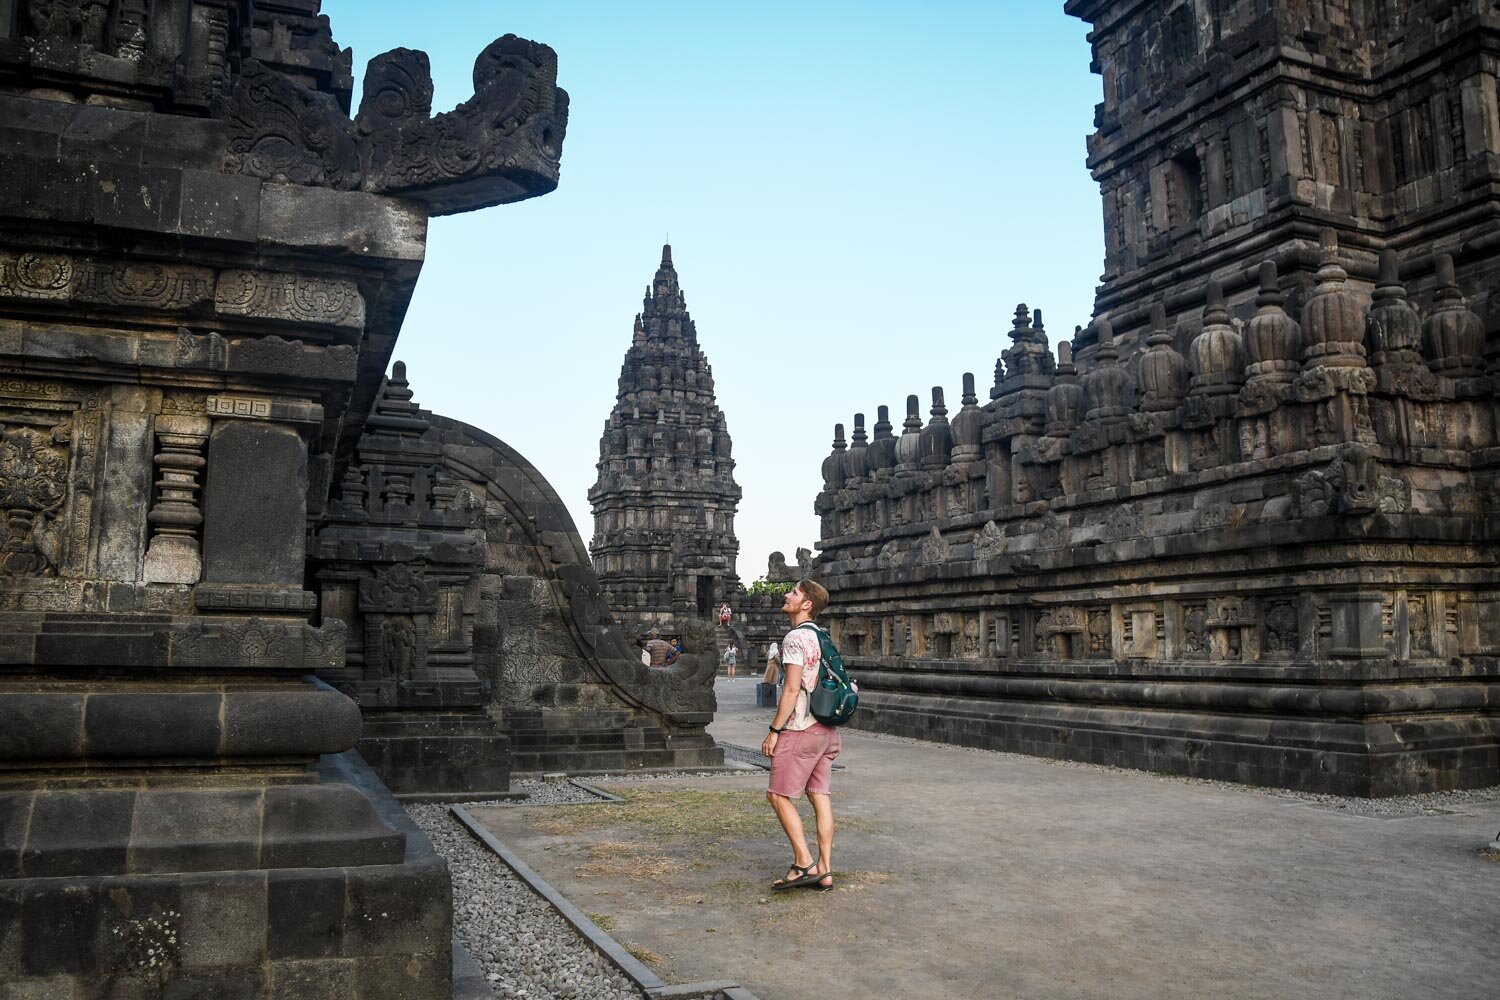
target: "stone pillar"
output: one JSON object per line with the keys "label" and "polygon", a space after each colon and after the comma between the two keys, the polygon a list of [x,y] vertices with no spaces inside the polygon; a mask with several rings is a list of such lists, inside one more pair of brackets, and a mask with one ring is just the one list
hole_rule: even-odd
{"label": "stone pillar", "polygon": [[146,554],[144,580],[149,583],[193,584],[199,581],[202,568],[199,539],[203,516],[198,504],[199,478],[206,464],[203,452],[208,437],[209,423],[204,418],[164,415],[156,419],[155,432],[158,448],[154,461],[161,477],[156,483],[157,499],[148,516],[153,534]]}

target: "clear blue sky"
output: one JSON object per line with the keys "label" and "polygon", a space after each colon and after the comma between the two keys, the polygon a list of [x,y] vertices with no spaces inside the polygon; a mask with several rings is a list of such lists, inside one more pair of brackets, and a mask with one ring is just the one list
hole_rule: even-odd
{"label": "clear blue sky", "polygon": [[633,0],[427,0],[324,0],[338,44],[354,48],[356,86],[370,57],[399,45],[425,50],[431,56],[439,112],[469,97],[473,59],[490,39],[511,31],[555,47],[571,110],[559,189],[539,200],[433,221],[426,264],[397,347],[422,406],[486,428],[528,456],[567,502],[586,543],[593,530],[586,496],[633,320],[667,234],[734,443],[741,487],[739,573],[747,583],[763,574],[768,552],[813,545],[818,529],[812,508],[834,424],[888,403],[898,423],[906,398],[941,384],[956,410],[963,371],[974,371],[984,400],[1017,301],[1043,307],[1052,340],[1088,322],[1103,257],[1099,197],[1083,161],[1101,82],[1090,72],[1085,23],[1063,15],[1062,0],[882,2],[637,2]]}

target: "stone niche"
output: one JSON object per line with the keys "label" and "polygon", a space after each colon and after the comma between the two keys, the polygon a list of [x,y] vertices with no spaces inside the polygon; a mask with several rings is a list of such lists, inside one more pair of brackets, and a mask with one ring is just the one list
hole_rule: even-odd
{"label": "stone niche", "polygon": [[354,461],[344,471],[314,545],[310,569],[320,588],[322,615],[348,625],[347,654],[342,664],[319,671],[321,678],[359,702],[366,723],[359,750],[395,792],[472,797],[506,790],[511,768],[524,772],[722,765],[722,753],[704,730],[713,715],[714,647],[706,628],[685,635],[685,654],[669,667],[646,668],[610,616],[576,530],[561,500],[535,468],[506,444],[473,427],[418,409],[399,361],[374,407]]}
{"label": "stone niche", "polygon": [[[350,118],[351,54],[335,46],[316,0],[56,3],[0,3],[0,587],[0,990],[18,996],[328,996],[451,997],[451,906],[447,867],[351,749],[361,737],[359,707],[315,676],[344,670],[350,622],[319,611],[318,595],[304,587],[307,537],[325,518],[330,485],[353,460],[423,261],[428,217],[538,196],[555,188],[567,107],[550,48],[507,35],[482,49],[474,68],[475,95],[453,111],[432,116],[426,56],[401,49],[371,61],[358,114]],[[390,579],[368,599],[394,673],[415,672],[426,641],[414,624],[431,605]]]}

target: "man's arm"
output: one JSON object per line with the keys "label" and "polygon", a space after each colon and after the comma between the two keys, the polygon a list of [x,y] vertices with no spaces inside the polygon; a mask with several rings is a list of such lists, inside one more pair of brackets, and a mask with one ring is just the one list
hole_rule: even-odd
{"label": "man's arm", "polygon": [[[798,697],[801,690],[802,664],[790,664],[783,660],[782,665],[785,673],[783,689],[771,726],[775,729],[783,729],[795,712]],[[779,733],[769,732],[762,745],[762,753],[769,757],[773,755]],[[796,683],[793,683],[794,667]]]}

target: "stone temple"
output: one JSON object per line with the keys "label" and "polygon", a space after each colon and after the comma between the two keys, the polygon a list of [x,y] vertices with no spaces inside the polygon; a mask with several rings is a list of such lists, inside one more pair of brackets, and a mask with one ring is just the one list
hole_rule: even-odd
{"label": "stone temple", "polygon": [[1500,130],[1490,5],[1473,0],[1424,6],[1369,0],[1198,3],[1071,0],[1066,10],[1088,21],[1104,94],[1088,159],[1103,196],[1107,259],[1093,322],[1052,351],[1040,311],[1020,306],[985,399],[969,374],[955,413],[937,388],[925,421],[914,395],[897,429],[882,406],[872,429],[860,414],[823,463],[821,574],[834,596],[829,620],[864,690],[858,725],[903,735],[1257,784],[1376,796],[1500,783],[1500,747],[1493,708],[1500,689],[1500,579],[1493,525],[1500,501],[1495,330],[1500,317],[1487,298],[1500,266]]}
{"label": "stone temple", "polygon": [[597,481],[589,492],[595,523],[590,549],[598,578],[609,605],[629,630],[657,626],[676,634],[688,619],[701,619],[737,591],[735,515],[742,493],[733,476],[732,444],[724,416],[716,403],[712,370],[702,349],[673,264],[670,246],[664,246],[660,265],[646,293],[621,370],[616,400],[601,436]]}
{"label": "stone temple", "polygon": [[506,790],[510,772],[718,765],[723,755],[705,731],[714,709],[711,682],[716,662],[707,627],[698,625],[684,633],[685,654],[669,667],[647,668],[610,615],[579,536],[561,499],[535,467],[508,445],[477,428],[420,408],[399,361],[378,396],[352,461],[344,470],[313,543],[308,570],[319,580],[321,616],[348,628],[344,661],[318,671],[321,678],[359,703],[365,721],[358,751],[395,793],[478,798]]}
{"label": "stone temple", "polygon": [[352,53],[335,45],[317,0],[178,0],[58,3],[0,2],[0,638],[0,994],[23,996],[451,997],[452,909],[447,867],[386,788],[465,796],[505,790],[511,769],[719,762],[704,727],[712,715],[712,640],[689,634],[688,654],[667,671],[642,667],[609,615],[579,536],[546,480],[501,441],[416,406],[401,365],[383,379],[424,258],[429,218],[542,196],[556,187],[568,108],[551,48],[507,34],[479,51],[469,100],[434,116],[427,56],[400,48],[370,61],[358,110],[352,109]]}

